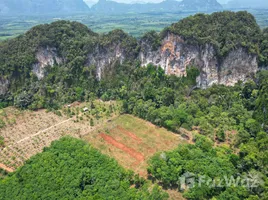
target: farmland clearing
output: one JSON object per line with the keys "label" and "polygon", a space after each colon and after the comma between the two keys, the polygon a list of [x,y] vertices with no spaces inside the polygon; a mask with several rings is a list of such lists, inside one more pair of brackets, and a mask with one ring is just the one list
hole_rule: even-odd
{"label": "farmland clearing", "polygon": [[[14,171],[25,163],[28,159],[37,154],[42,152],[44,148],[50,146],[51,142],[59,139],[67,135],[85,140],[103,153],[115,159],[124,167],[131,170],[147,179],[147,168],[149,160],[155,153],[175,149],[179,144],[188,142],[180,136],[169,131],[163,128],[160,128],[142,119],[126,114],[120,116],[121,106],[119,102],[108,102],[96,101],[91,109],[91,103],[76,103],[71,105],[67,105],[57,112],[49,112],[45,110],[31,111],[22,111],[10,106],[0,111],[0,119],[6,124],[0,130],[0,137],[4,138],[4,145],[0,146],[0,169],[9,173]],[[180,192],[171,190],[167,191],[172,199],[183,199]],[[86,107],[90,108],[88,112],[82,111]]]}
{"label": "farmland clearing", "polygon": [[94,104],[94,109],[92,109],[88,112],[82,112],[83,108],[89,104],[87,103],[79,104],[69,108],[63,108],[62,110],[55,112],[49,112],[45,110],[31,111],[23,111],[10,107],[1,110],[0,120],[2,121],[4,125],[0,130],[0,136],[4,139],[4,143],[0,147],[0,167],[6,171],[11,172],[24,164],[26,160],[38,153],[42,152],[43,148],[50,146],[51,142],[59,139],[64,136],[68,135],[76,138],[80,138],[119,114],[119,107],[116,102],[106,102],[96,101]]}
{"label": "farmland clearing", "polygon": [[148,122],[130,115],[122,115],[89,134],[83,137],[88,142],[98,149],[103,153],[108,155],[116,159],[123,166],[128,169],[132,170],[136,173],[144,177],[147,177],[147,162],[155,153],[174,149],[180,144],[186,142],[178,135],[168,131],[164,128],[160,128]]}

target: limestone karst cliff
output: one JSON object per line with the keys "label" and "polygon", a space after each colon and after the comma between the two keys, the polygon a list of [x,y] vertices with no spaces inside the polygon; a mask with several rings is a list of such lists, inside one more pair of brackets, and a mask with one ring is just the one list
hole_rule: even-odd
{"label": "limestone karst cliff", "polygon": [[52,66],[58,69],[52,81],[56,78],[67,86],[78,83],[81,75],[97,81],[105,79],[105,74],[113,71],[118,65],[126,63],[135,67],[138,63],[143,66],[150,64],[163,68],[167,75],[187,76],[187,66],[194,66],[199,69],[200,75],[197,79],[197,87],[206,88],[216,84],[231,86],[240,81],[244,81],[253,77],[258,70],[258,65],[266,60],[266,54],[259,51],[266,49],[259,39],[261,34],[263,34],[252,15],[246,12],[221,12],[210,15],[200,14],[192,16],[170,26],[159,34],[155,32],[146,34],[141,39],[137,39],[120,30],[115,30],[106,34],[97,34],[78,22],[59,21],[52,23],[35,27],[24,35],[1,43],[0,48],[0,95],[4,95],[9,91],[16,92],[17,89],[31,85],[31,82],[45,79],[50,72]]}
{"label": "limestone karst cliff", "polygon": [[[163,68],[168,75],[187,76],[186,70],[188,66],[195,66],[200,70],[200,75],[197,79],[198,87],[205,88],[212,86],[214,84],[221,84],[229,86],[232,86],[239,81],[245,81],[253,77],[258,70],[257,55],[248,53],[246,49],[242,48],[238,48],[229,52],[227,56],[222,59],[218,57],[212,44],[198,45],[191,45],[184,41],[180,36],[170,33],[161,41],[161,45],[157,50],[153,50],[152,46],[153,45],[145,41],[140,41],[140,50],[138,55],[135,59],[135,54],[132,54],[132,60],[138,59],[143,67],[150,64]],[[111,68],[117,62],[122,63],[131,58],[127,55],[126,51],[119,41],[115,42],[105,47],[98,45],[94,48],[93,52],[87,55],[87,66],[96,66],[97,78],[99,81],[107,69]],[[57,56],[55,49],[48,48],[40,50],[36,53],[37,63],[33,64],[33,71],[40,80],[44,77],[46,66],[51,66],[62,63],[64,59]]]}
{"label": "limestone karst cliff", "polygon": [[[169,34],[161,41],[161,45],[157,50],[153,50],[151,44],[141,41],[139,56],[136,59],[140,60],[142,67],[151,64],[162,67],[167,75],[187,76],[186,70],[188,66],[197,66],[200,72],[200,75],[197,80],[198,87],[205,88],[212,86],[214,84],[221,84],[229,86],[232,86],[240,80],[245,81],[253,77],[256,73],[258,69],[257,56],[256,54],[249,54],[245,49],[240,48],[230,51],[226,57],[222,60],[217,57],[216,51],[212,45],[206,44],[201,46],[188,44],[179,36],[173,34]],[[125,50],[120,43],[114,43],[105,48],[101,47],[100,45],[96,46],[93,52],[87,55],[87,66],[95,66],[96,68],[98,81],[100,80],[107,68],[111,68],[117,61],[121,64],[129,58],[126,54]],[[62,63],[64,59],[59,57],[56,52],[57,49],[47,48],[45,49],[40,49],[36,54],[37,62],[33,66],[33,71],[39,79],[44,78],[46,67]]]}
{"label": "limestone karst cliff", "polygon": [[141,42],[141,51],[139,57],[143,66],[145,66],[151,63],[164,69],[166,74],[180,76],[187,76],[186,70],[188,66],[197,66],[200,72],[197,82],[199,87],[206,88],[214,84],[222,84],[231,86],[240,80],[244,81],[254,76],[258,69],[257,58],[257,54],[249,54],[244,48],[240,48],[230,51],[226,57],[222,61],[217,57],[216,52],[213,46],[209,44],[201,45],[191,45],[186,43],[179,35],[169,34],[163,39],[161,46],[156,51],[152,50],[152,45],[145,42]]}
{"label": "limestone karst cliff", "polygon": [[40,48],[36,53],[36,57],[37,61],[34,65],[33,63],[33,72],[37,77],[39,80],[43,78],[44,78],[46,69],[46,67],[50,66],[59,65],[63,62],[62,58],[60,58],[57,54],[57,50],[56,48],[52,48],[46,47],[48,48]]}

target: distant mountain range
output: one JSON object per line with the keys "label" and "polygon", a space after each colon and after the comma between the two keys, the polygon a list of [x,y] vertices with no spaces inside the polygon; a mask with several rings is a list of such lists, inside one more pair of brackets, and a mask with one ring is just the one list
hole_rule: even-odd
{"label": "distant mountain range", "polygon": [[267,10],[268,6],[268,0],[231,0],[223,7],[228,8],[244,8],[242,9],[249,8],[260,8],[264,9],[265,7]]}
{"label": "distant mountain range", "polygon": [[180,1],[172,0],[166,0],[162,2],[158,3],[136,3],[132,4],[120,3],[114,1],[100,0],[94,5],[90,9],[84,0],[18,0],[0,0],[0,14],[7,14],[11,15],[20,14],[34,14],[32,15],[41,14],[46,14],[55,13],[59,14],[66,13],[89,12],[111,14],[132,12],[136,13],[155,12],[162,12],[189,11],[217,11],[222,9],[222,6],[215,0],[184,0]]}
{"label": "distant mountain range", "polygon": [[82,0],[0,0],[0,14],[7,14],[11,15],[18,14],[39,14],[58,13],[69,13],[82,12],[86,12],[90,10],[86,3]]}
{"label": "distant mountain range", "polygon": [[[147,0],[141,0],[131,1],[132,3],[120,3],[113,0],[45,0],[0,0],[0,15],[30,15],[59,14],[82,13],[88,12],[95,13],[109,14],[126,13],[138,13],[161,12],[172,12],[187,11],[202,12],[219,11],[219,10],[236,8],[240,9],[255,8],[268,8],[268,0],[199,0],[165,0],[159,3],[143,3]],[[223,6],[219,3],[225,4]],[[142,2],[140,3],[134,3],[135,2]]]}
{"label": "distant mountain range", "polygon": [[125,13],[132,12],[136,13],[153,12],[164,12],[185,11],[214,11],[221,10],[222,8],[221,4],[218,3],[217,0],[185,0],[181,1],[171,0],[166,0],[162,2],[158,3],[149,3],[143,4],[139,3],[133,4],[119,3],[114,1],[100,0],[97,4],[93,5],[91,9],[92,12],[101,13],[107,13],[111,14],[116,13]]}

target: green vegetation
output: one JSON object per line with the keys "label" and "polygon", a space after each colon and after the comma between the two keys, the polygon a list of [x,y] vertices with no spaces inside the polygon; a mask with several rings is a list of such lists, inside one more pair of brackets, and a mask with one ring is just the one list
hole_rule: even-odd
{"label": "green vegetation", "polygon": [[116,29],[104,35],[101,35],[99,42],[101,46],[101,48],[105,49],[111,47],[112,44],[119,43],[124,51],[126,51],[123,53],[125,53],[129,60],[135,59],[137,56],[139,52],[137,51],[139,50],[138,47],[137,40],[133,37],[130,36],[121,30],[120,29]]}
{"label": "green vegetation", "polygon": [[3,169],[0,168],[0,181],[5,178],[8,174],[8,172],[7,172]]}
{"label": "green vegetation", "polygon": [[[77,101],[91,101],[90,108],[94,107],[93,100],[98,97],[105,101],[114,100],[123,100],[123,112],[134,115],[178,133],[183,128],[196,133],[195,144],[180,146],[175,150],[153,158],[149,170],[153,177],[164,184],[168,188],[181,188],[177,181],[180,176],[186,172],[209,176],[214,179],[227,173],[236,177],[250,173],[257,174],[263,177],[264,184],[258,188],[234,188],[225,186],[221,188],[213,188],[207,187],[186,189],[184,194],[187,199],[266,199],[268,195],[267,187],[268,145],[267,137],[268,125],[268,73],[264,70],[259,72],[255,79],[246,83],[239,82],[233,87],[228,87],[221,85],[215,85],[208,89],[202,90],[196,88],[196,78],[200,74],[195,66],[188,66],[187,71],[187,77],[166,76],[163,69],[150,65],[142,68],[136,58],[139,48],[137,40],[120,30],[116,30],[104,35],[100,35],[92,32],[87,27],[76,22],[61,21],[46,25],[40,25],[20,37],[0,44],[0,75],[11,80],[11,86],[8,94],[1,98],[0,106],[13,105],[23,109],[34,109],[44,108],[57,110],[61,105]],[[107,195],[111,195],[111,199],[117,198],[130,199],[161,199],[163,194],[156,188],[149,195],[147,185],[143,184],[136,189],[129,189],[133,182],[131,173],[126,172],[114,162],[81,142],[68,138],[55,143],[42,154],[38,155],[32,159],[12,176],[4,180],[0,186],[1,198],[13,199],[40,198],[71,198],[75,197],[83,199],[90,197],[106,199]],[[208,42],[214,45],[218,51],[219,58],[223,57],[230,51],[241,46],[248,49],[250,53],[258,54],[260,66],[266,66],[268,58],[267,49],[267,29],[261,31],[251,14],[244,12],[233,13],[229,12],[223,12],[210,15],[199,14],[180,21],[159,34],[152,32],[146,33],[143,39],[151,42],[154,49],[159,46],[160,36],[164,36],[168,31],[181,35],[191,43],[202,45]],[[114,44],[121,44],[128,59],[125,63],[114,62],[104,75],[101,80],[97,80],[96,66],[87,66],[87,55],[95,50],[103,51]],[[39,47],[56,47],[58,55],[63,57],[65,61],[61,64],[48,68],[44,79],[38,81],[36,76],[31,72],[32,65],[35,61],[35,53]],[[78,116],[79,110],[65,110],[71,116]],[[91,174],[100,181],[92,187],[92,178]],[[97,108],[92,115],[98,119],[99,113]],[[91,125],[96,124],[96,120],[91,119],[87,122]],[[37,182],[39,188],[33,192],[33,187]],[[117,178],[118,173],[122,174],[123,179]],[[121,184],[115,186],[114,181]]]}
{"label": "green vegetation", "polygon": [[198,14],[184,19],[174,24],[170,27],[165,30],[163,34],[165,35],[166,32],[170,32],[182,36],[190,44],[211,44],[217,49],[219,57],[224,57],[232,50],[238,47],[242,47],[247,48],[250,53],[257,53],[258,49],[257,45],[258,41],[261,34],[261,31],[253,15],[246,12],[238,12],[236,13],[232,12],[227,11],[221,12],[214,13],[210,15],[202,14]]}
{"label": "green vegetation", "polygon": [[167,199],[167,194],[162,192],[157,185],[150,189],[148,183],[137,176],[134,177],[133,173],[122,168],[118,164],[115,160],[103,155],[95,149],[90,146],[83,141],[71,138],[63,138],[59,141],[54,142],[50,148],[45,148],[43,153],[37,155],[32,158],[22,167],[13,174],[0,182],[0,199],[17,199],[21,200],[26,199],[110,199],[160,199]]}
{"label": "green vegetation", "polygon": [[[218,85],[205,90],[192,90],[197,73],[194,67],[187,70],[187,72],[194,75],[180,78],[173,76],[166,76],[162,69],[150,65],[146,68],[134,68],[129,74],[121,69],[111,76],[110,81],[102,81],[103,88],[110,87],[105,93],[109,98],[119,97],[124,100],[124,108],[125,112],[130,113],[147,120],[159,126],[163,126],[175,132],[180,133],[179,128],[182,127],[192,131],[197,129],[197,133],[201,135],[195,139],[196,145],[179,146],[177,150],[167,153],[167,159],[163,161],[159,155],[152,159],[152,164],[149,170],[153,177],[162,182],[168,188],[180,187],[177,182],[180,176],[187,172],[191,172],[199,175],[203,175],[215,178],[226,175],[237,178],[249,174],[257,174],[261,177],[265,177],[267,170],[268,141],[267,132],[268,128],[267,113],[267,85],[268,75],[267,71],[261,71],[258,75],[256,82],[251,81],[245,84],[239,83],[233,87],[229,87]],[[222,199],[250,199],[254,198],[265,199],[267,196],[267,178],[262,178],[266,185],[262,185],[257,188],[248,188],[242,187],[232,188],[225,186],[221,188],[215,188],[205,187],[186,190],[184,196],[188,199],[207,199],[211,198]],[[225,144],[225,147],[212,148],[213,143]],[[241,153],[236,154],[237,150]]]}
{"label": "green vegetation", "polygon": [[0,138],[0,147],[4,147],[5,141],[4,143],[4,139],[1,135]]}
{"label": "green vegetation", "polygon": [[[38,49],[42,47],[53,47],[57,49],[59,56],[64,56],[67,62],[73,62],[68,65],[75,63],[80,64],[84,61],[84,57],[92,47],[96,34],[92,32],[85,26],[79,23],[73,22],[72,23],[65,21],[59,21],[51,24],[40,25],[35,27],[30,31],[25,34],[7,42],[1,43],[0,52],[2,56],[0,62],[2,67],[1,72],[2,75],[7,76],[20,74],[21,78],[29,78],[30,74],[30,70],[29,66],[35,63],[35,54]],[[87,42],[87,46],[83,47]],[[68,47],[72,46],[72,48]]]}
{"label": "green vegetation", "polygon": [[[9,94],[0,97],[0,107],[16,104],[17,107],[35,109],[44,108],[58,108],[63,104],[75,101],[84,101],[86,96],[92,93],[104,100],[108,100],[107,93],[111,93],[109,90],[115,81],[112,79],[108,80],[111,74],[122,77],[126,83],[128,78],[122,72],[130,74],[140,64],[136,61],[140,50],[139,42],[133,37],[120,30],[115,30],[103,35],[98,34],[93,32],[84,25],[77,22],[63,21],[58,21],[53,23],[36,26],[25,34],[11,40],[0,43],[0,67],[1,81],[10,80]],[[142,37],[143,41],[150,42],[154,51],[161,45],[161,36],[163,36],[168,32],[172,32],[180,35],[187,39],[187,42],[194,43],[202,45],[206,43],[210,43],[214,45],[218,51],[219,59],[233,49],[241,46],[247,48],[250,53],[258,53],[259,57],[260,66],[266,65],[268,60],[267,47],[267,30],[261,31],[252,15],[246,12],[222,12],[209,15],[199,14],[184,19],[168,28],[159,35],[157,32],[152,31],[147,33]],[[114,62],[111,70],[106,70],[103,74],[104,83],[97,80],[97,70],[95,66],[89,66],[89,60],[88,55],[97,53],[98,52],[105,53],[107,48],[116,51],[116,44],[120,44],[121,53],[128,59],[122,68],[118,63]],[[36,63],[36,53],[40,48],[45,49],[49,48],[54,53],[64,61],[57,66],[46,67],[45,78],[38,82],[36,75],[32,71],[33,64]],[[189,68],[187,73],[192,81],[188,83],[184,82],[193,86],[195,81],[193,78],[197,76],[197,72]],[[119,84],[119,88],[125,84]],[[102,84],[106,84],[105,89]]]}
{"label": "green vegetation", "polygon": [[[167,187],[184,187],[182,179],[181,183],[181,177],[186,173],[193,174],[198,181],[198,175],[206,175],[205,179],[209,178],[214,179],[226,176],[230,176],[237,174],[237,171],[233,165],[232,159],[236,158],[234,154],[233,156],[228,149],[221,148],[217,149],[212,148],[212,142],[203,136],[196,138],[196,145],[180,145],[176,150],[168,152],[155,155],[151,160],[148,172],[152,174],[155,178],[159,180]],[[212,188],[204,182],[201,188],[198,187],[194,187],[184,193],[184,196],[189,199],[209,199],[213,196],[215,196],[223,191],[218,188]]]}
{"label": "green vegetation", "polygon": [[[258,175],[259,179],[267,183],[267,177],[264,177],[261,173],[256,171],[256,169],[253,165],[249,166],[245,166],[245,162],[249,159],[243,156],[244,153],[249,154],[249,151],[244,151],[244,147],[241,147],[242,151],[239,156],[232,153],[230,149],[221,147],[213,148],[211,141],[203,136],[196,137],[196,145],[180,145],[176,150],[155,155],[151,160],[148,170],[152,175],[155,178],[163,183],[166,187],[177,188],[184,191],[184,197],[188,199],[225,199],[223,200],[232,199],[267,199],[267,190],[266,185],[259,183],[257,184],[261,184],[255,187],[251,181],[248,186],[238,181],[247,175]],[[264,145],[267,140],[267,135],[265,140],[265,133],[260,133],[256,140],[257,143]],[[261,148],[257,146],[248,146],[245,148]],[[255,157],[259,162],[264,158],[259,157]],[[187,178],[189,182],[189,178],[192,178],[193,182],[187,183]],[[261,167],[266,167],[266,171],[268,169],[264,162]],[[234,182],[230,182],[232,176],[234,181]],[[237,185],[234,184],[237,180]]]}
{"label": "green vegetation", "polygon": [[267,28],[263,30],[263,34],[260,45],[260,51],[261,53],[259,61],[260,66],[262,66],[267,67],[268,65],[268,28]]}
{"label": "green vegetation", "polygon": [[257,75],[260,82],[259,84],[254,86],[254,84],[253,83],[253,88],[250,89],[253,89],[252,93],[250,96],[251,99],[255,97],[252,96],[257,95],[253,92],[257,92],[256,87],[259,87],[258,94],[256,98],[256,100],[254,116],[258,122],[262,123],[262,125],[267,125],[268,123],[268,109],[267,111],[268,105],[268,92],[267,94],[268,88],[268,71],[263,71]]}
{"label": "green vegetation", "polygon": [[[24,33],[34,26],[41,24],[55,22],[53,21],[61,19],[63,20],[78,21],[88,26],[89,28],[98,33],[107,33],[115,29],[121,29],[133,36],[139,38],[144,34],[149,31],[154,30],[160,32],[164,28],[171,25],[179,20],[189,16],[195,14],[194,12],[169,13],[164,12],[160,13],[143,13],[135,14],[135,13],[107,15],[97,15],[91,16],[87,14],[71,15],[65,15],[61,14],[60,16],[53,15],[31,16],[19,16],[21,17],[11,16],[6,17],[1,15],[0,22],[0,41],[13,38]],[[268,10],[256,10],[252,9],[247,11],[254,15],[257,21],[261,28],[268,27],[267,18],[268,14]]]}
{"label": "green vegetation", "polygon": [[151,44],[153,52],[154,51],[156,51],[161,45],[161,38],[157,32],[155,31],[150,31],[146,33],[145,33],[143,37],[142,36],[141,40],[149,44]]}

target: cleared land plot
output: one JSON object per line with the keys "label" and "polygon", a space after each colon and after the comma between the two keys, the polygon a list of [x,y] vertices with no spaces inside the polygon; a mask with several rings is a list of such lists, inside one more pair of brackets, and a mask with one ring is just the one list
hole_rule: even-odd
{"label": "cleared land plot", "polygon": [[[69,108],[64,108],[56,113],[45,111],[47,110],[31,111],[21,111],[12,107],[1,110],[0,120],[5,124],[0,130],[0,135],[4,140],[4,145],[0,146],[0,168],[10,172],[23,165],[26,160],[38,153],[42,152],[43,148],[49,146],[53,140],[57,140],[64,136],[69,135],[73,137],[80,138],[85,135],[94,130],[110,119],[118,115],[118,110],[119,108],[116,102],[108,102],[96,101],[94,104],[94,108],[90,108],[91,103],[87,103],[79,104],[81,103],[74,104]],[[81,111],[86,107],[89,107],[89,111],[85,112]],[[92,125],[91,121],[95,122]]]}
{"label": "cleared land plot", "polygon": [[147,176],[147,162],[156,152],[160,152],[173,149],[177,147],[180,143],[185,142],[180,136],[166,130],[166,129],[157,127],[150,123],[138,118],[134,117],[130,115],[122,115],[108,123],[102,127],[87,135],[84,138],[103,153],[115,158],[121,165],[145,177]]}

